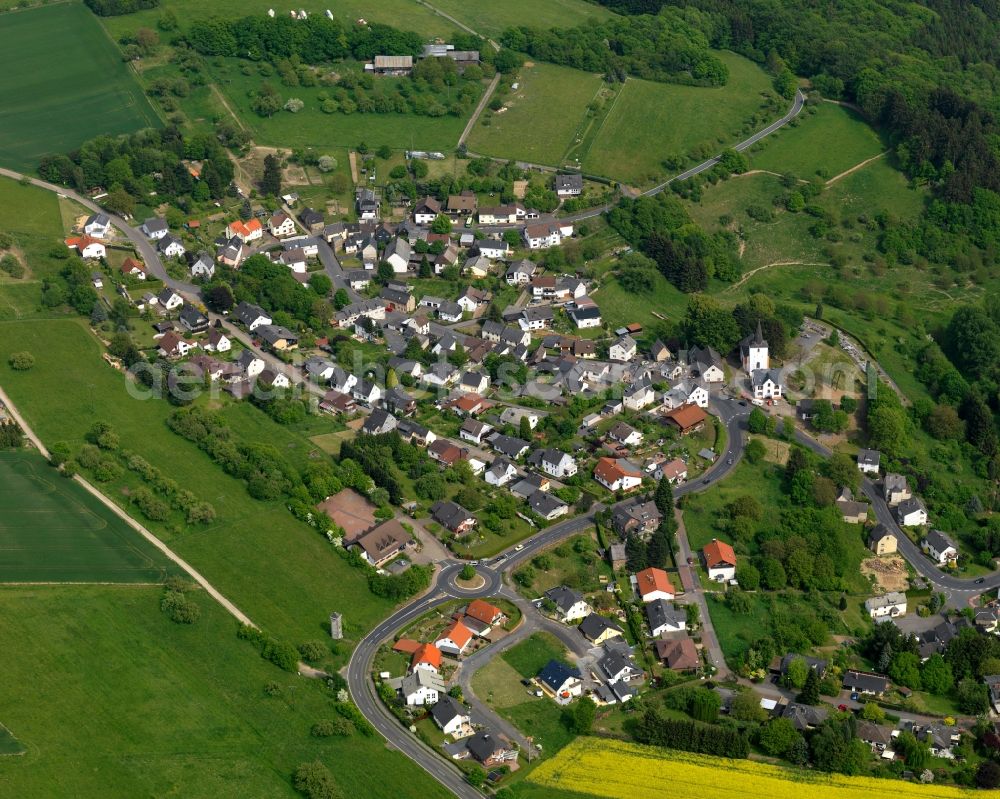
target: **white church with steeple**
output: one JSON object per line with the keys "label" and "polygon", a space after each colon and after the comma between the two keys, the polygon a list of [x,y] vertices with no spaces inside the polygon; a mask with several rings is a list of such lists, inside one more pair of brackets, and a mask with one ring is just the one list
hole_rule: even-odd
{"label": "white church with steeple", "polygon": [[761,369],[766,370],[770,368],[768,343],[763,337],[760,322],[758,321],[756,332],[742,340],[740,347],[741,357],[743,369],[748,373]]}

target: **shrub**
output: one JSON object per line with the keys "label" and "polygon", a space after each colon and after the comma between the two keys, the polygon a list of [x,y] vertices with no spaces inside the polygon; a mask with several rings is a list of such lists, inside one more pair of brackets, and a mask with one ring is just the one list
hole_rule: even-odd
{"label": "shrub", "polygon": [[298,650],[303,660],[310,663],[318,661],[325,657],[330,652],[323,643],[316,641],[311,641],[299,645]]}
{"label": "shrub", "polygon": [[35,364],[34,356],[29,351],[23,351],[14,353],[9,356],[8,362],[10,367],[17,371],[26,371],[31,369]]}
{"label": "shrub", "polygon": [[319,721],[312,726],[310,733],[313,737],[323,738],[336,736],[341,737],[350,736],[352,729],[350,722],[344,718],[338,718],[331,720],[328,719]]}
{"label": "shrub", "polygon": [[166,590],[161,601],[161,610],[174,622],[180,624],[194,624],[200,617],[200,606],[186,594],[173,590]]}
{"label": "shrub", "polygon": [[331,773],[319,760],[308,763],[303,763],[296,770],[293,776],[293,785],[295,789],[309,799],[338,799],[342,795],[337,786]]}

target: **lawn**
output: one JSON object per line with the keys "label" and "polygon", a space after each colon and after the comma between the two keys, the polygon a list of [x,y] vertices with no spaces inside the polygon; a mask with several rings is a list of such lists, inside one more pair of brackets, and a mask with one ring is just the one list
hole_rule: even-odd
{"label": "lawn", "polygon": [[611,579],[613,575],[612,570],[605,560],[598,557],[595,551],[596,546],[593,531],[569,539],[552,548],[545,550],[532,559],[528,567],[535,575],[527,595],[535,597],[556,586],[564,584],[583,593],[601,590],[602,586],[598,579],[602,576]]}
{"label": "lawn", "polygon": [[770,79],[759,67],[748,60],[729,52],[719,52],[719,56],[730,68],[730,79],[724,87],[712,88],[684,86],[634,79],[627,80],[591,147],[582,159],[585,172],[607,176],[635,186],[648,186],[668,176],[661,162],[668,157],[696,155],[697,160],[708,157],[741,140],[752,131],[781,116],[784,111],[762,113],[763,93],[770,91]]}
{"label": "lawn", "polygon": [[[126,379],[100,360],[98,343],[78,320],[0,323],[0,382],[45,443],[65,441],[76,447],[95,420],[108,420],[121,437],[122,447],[137,452],[178,482],[215,506],[219,518],[208,528],[150,524],[151,529],[190,562],[257,623],[282,638],[298,643],[321,636],[331,611],[345,612],[345,638],[353,640],[387,614],[392,605],[369,594],[363,573],[347,565],[326,540],[290,515],[281,502],[265,503],[251,499],[243,483],[228,476],[194,445],[169,430],[164,421],[175,409],[164,400],[136,400],[128,394]],[[264,419],[259,429],[268,429],[269,443],[281,449],[301,446],[301,437]],[[29,372],[14,372],[6,365],[9,353],[25,349],[34,353],[37,365]],[[123,480],[109,485],[108,496],[124,503],[121,489],[134,477],[128,472]]]}
{"label": "lawn", "polygon": [[795,122],[763,140],[751,157],[752,168],[792,174],[807,180],[817,174],[828,179],[882,152],[885,148],[878,135],[857,113],[845,107],[830,103],[822,103],[798,117]]}
{"label": "lawn", "polygon": [[658,272],[654,272],[652,293],[642,295],[642,302],[637,302],[636,295],[626,292],[612,275],[607,275],[602,281],[600,289],[593,293],[594,300],[599,304],[603,319],[613,328],[636,322],[641,324],[647,329],[656,328],[663,320],[658,317],[664,317],[671,322],[678,322],[683,315],[687,304],[688,298],[670,283]]}
{"label": "lawn", "polygon": [[566,661],[566,649],[554,636],[543,632],[533,633],[529,638],[506,651],[500,656],[519,674],[525,678],[534,678],[550,660]]}
{"label": "lawn", "polygon": [[315,721],[336,717],[331,695],[322,683],[280,671],[235,636],[235,623],[220,607],[200,593],[193,595],[203,614],[192,626],[174,625],[159,609],[161,590],[151,587],[70,587],[0,588],[0,640],[4,641],[4,679],[0,685],[4,722],[28,751],[20,758],[0,758],[0,781],[5,796],[30,797],[71,796],[86,799],[180,796],[205,799],[296,797],[289,778],[300,763],[321,759],[334,774],[342,795],[397,799],[401,796],[445,797],[448,793],[404,756],[385,747],[380,735],[316,738],[308,734]]}
{"label": "lawn", "polygon": [[536,62],[532,67],[521,67],[517,80],[519,86],[504,98],[506,110],[501,113],[486,112],[474,128],[468,143],[470,150],[487,155],[559,166],[586,114],[588,105],[595,97],[602,84],[600,76],[565,67]]}
{"label": "lawn", "polygon": [[546,28],[564,28],[578,25],[590,20],[602,20],[614,16],[612,12],[601,5],[583,0],[547,0],[541,3],[530,0],[515,0],[499,5],[481,0],[471,3],[464,3],[459,0],[431,0],[431,5],[452,16],[481,34],[496,37],[511,26],[526,26]]}
{"label": "lawn", "polygon": [[68,151],[96,135],[125,133],[160,124],[159,118],[95,16],[80,3],[66,3],[0,15],[0,38],[4,43],[0,57],[0,94],[4,97],[0,110],[0,163],[24,171],[33,170],[43,155]]}
{"label": "lawn", "polygon": [[179,571],[165,556],[76,482],[62,478],[37,452],[26,451],[0,451],[0,581],[17,583],[36,582],[65,582],[150,583],[163,581],[168,572]]}

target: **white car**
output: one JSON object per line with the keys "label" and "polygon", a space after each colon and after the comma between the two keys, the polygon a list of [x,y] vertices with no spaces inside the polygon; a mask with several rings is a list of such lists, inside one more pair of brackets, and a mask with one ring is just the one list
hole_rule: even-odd
{"label": "white car", "polygon": [[522,543],[515,546],[514,551],[518,552],[522,551],[525,547],[526,546]]}

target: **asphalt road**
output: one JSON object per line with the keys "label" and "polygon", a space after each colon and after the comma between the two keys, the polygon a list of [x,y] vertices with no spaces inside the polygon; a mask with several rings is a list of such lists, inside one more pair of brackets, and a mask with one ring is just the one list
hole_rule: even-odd
{"label": "asphalt road", "polygon": [[[441,604],[456,598],[503,595],[509,599],[524,601],[504,587],[502,575],[542,550],[593,525],[594,514],[606,507],[598,502],[585,514],[548,527],[530,538],[490,559],[477,563],[477,573],[487,581],[481,588],[469,591],[454,583],[464,563],[450,560],[443,563],[430,590],[393,614],[365,636],[355,649],[348,664],[346,677],[351,694],[362,713],[386,739],[459,797],[471,799],[483,796],[464,781],[457,769],[407,731],[386,709],[375,693],[371,672],[374,657],[380,645],[404,626]],[[715,465],[701,477],[675,488],[675,496],[706,490],[727,476],[741,459],[744,447],[743,426],[750,409],[738,401],[720,397],[713,399],[713,410],[727,427],[727,452],[720,455]],[[569,629],[560,626],[552,630],[574,650],[583,644],[573,638]],[[634,501],[630,498],[610,507]]]}

